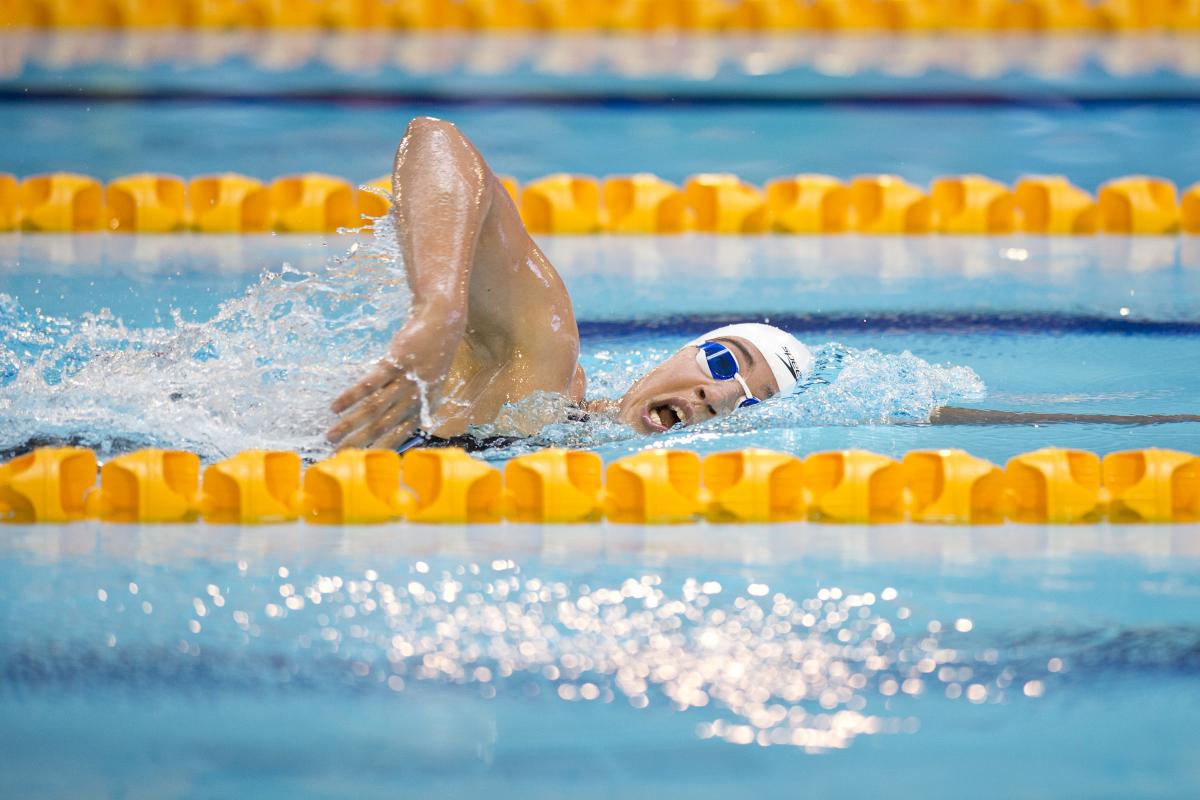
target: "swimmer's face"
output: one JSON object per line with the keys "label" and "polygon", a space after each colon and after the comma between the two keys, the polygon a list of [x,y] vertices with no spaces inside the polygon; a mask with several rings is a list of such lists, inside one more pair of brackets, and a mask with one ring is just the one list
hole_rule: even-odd
{"label": "swimmer's face", "polygon": [[[686,426],[733,412],[745,398],[741,385],[735,380],[719,380],[709,376],[696,361],[698,347],[689,345],[657,366],[634,384],[621,400],[618,415],[619,420],[643,434],[661,432],[680,424]],[[777,383],[766,360],[754,345],[740,337],[722,337],[711,340],[727,345],[736,357],[742,375],[757,399],[764,400],[777,393]]]}

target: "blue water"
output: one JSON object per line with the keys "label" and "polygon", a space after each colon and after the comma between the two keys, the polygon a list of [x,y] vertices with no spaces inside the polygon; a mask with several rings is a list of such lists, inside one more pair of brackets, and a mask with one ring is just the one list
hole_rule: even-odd
{"label": "blue water", "polygon": [[[1200,526],[618,526],[125,526],[91,523],[0,528],[0,797],[612,797],[845,796],[1193,798],[1200,794]],[[456,120],[498,170],[524,180],[561,169],[596,174],[651,170],[675,180],[703,170],[734,171],[755,182],[793,172],[898,172],[919,183],[944,173],[1062,172],[1090,190],[1112,176],[1145,171],[1186,185],[1200,179],[1200,119],[1189,40],[958,41],[951,57],[921,39],[782,40],[668,41],[597,54],[586,39],[536,57],[521,38],[509,50],[454,37],[411,42],[349,37],[216,37],[2,36],[0,40],[0,172],[73,169],[107,179],[133,171],[285,173],[313,169],[365,180],[384,173],[409,116],[425,112]],[[1100,452],[1155,445],[1200,452],[1200,424],[935,427],[925,423],[936,406],[1115,414],[1200,412],[1200,239],[1193,237],[682,237],[544,237],[540,241],[573,293],[592,393],[613,397],[692,335],[731,318],[770,318],[813,346],[819,369],[800,395],[690,429],[642,438],[608,420],[564,424],[562,402],[538,397],[506,411],[501,424],[534,432],[526,444],[486,453],[497,466],[528,447],[558,444],[594,449],[608,460],[652,446],[714,451],[760,445],[800,454],[855,445],[898,456],[911,448],[959,446],[997,462],[1052,443]],[[42,437],[82,441],[106,456],[143,445],[191,448],[208,462],[248,447],[279,447],[322,458],[329,399],[360,376],[408,310],[401,270],[388,237],[0,236],[0,452]],[[719,98],[955,96],[1035,96],[1038,103],[720,103]],[[582,104],[461,102],[462,98],[549,93],[592,99]],[[282,100],[289,92],[360,93],[358,100]],[[663,94],[697,102],[613,102]],[[410,103],[403,94],[460,101]]]}
{"label": "blue water", "polygon": [[1200,599],[1200,537],[1195,526],[965,529],[800,526],[315,528],[129,527],[85,524],[7,528],[0,544],[0,738],[7,756],[0,784],[6,796],[375,797],[414,795],[541,797],[792,795],[799,784],[816,794],[959,796],[969,775],[972,797],[1193,797],[1200,787],[1197,682]]}
{"label": "blue water", "polygon": [[[539,445],[587,447],[610,459],[651,447],[686,447],[705,453],[753,445],[800,453],[859,446],[896,456],[918,447],[963,447],[1000,464],[1020,452],[1054,444],[1105,453],[1145,445],[1200,451],[1200,422],[1129,426],[1089,423],[947,427],[925,424],[942,404],[1014,411],[1131,415],[1197,413],[1200,265],[1190,239],[1101,237],[1066,240],[1029,238],[687,237],[543,237],[575,300],[591,396],[619,398],[635,379],[697,334],[731,319],[769,319],[790,329],[815,350],[819,369],[799,395],[699,426],[644,439],[603,416],[582,424],[565,422],[566,406],[553,398],[533,398],[508,410],[500,424],[478,428],[476,435],[533,435],[524,443],[485,454],[497,463]],[[327,404],[376,358],[406,313],[407,296],[389,235],[356,237],[260,237],[221,243],[221,237],[0,237],[0,422],[0,449],[12,450],[41,436],[82,442],[107,454],[145,445],[190,448],[209,461],[251,446],[297,450],[315,459],[331,452],[321,435],[334,421]]]}
{"label": "blue water", "polygon": [[396,145],[411,117],[425,113],[457,122],[497,171],[528,180],[559,170],[598,175],[650,171],[677,182],[696,172],[734,172],[755,183],[798,172],[821,172],[843,177],[872,172],[896,173],[921,184],[943,174],[981,173],[1009,182],[1025,174],[1062,173],[1089,190],[1116,176],[1141,173],[1164,176],[1184,187],[1200,180],[1200,103],[1131,103],[962,106],[846,103],[750,106],[676,103],[547,106],[535,104],[438,104],[327,102],[182,101],[131,102],[95,100],[0,101],[0,125],[6,132],[6,145],[0,152],[0,170],[24,176],[50,170],[76,170],[105,180],[145,170],[190,175],[234,170],[266,179],[299,171],[321,171],[363,182],[388,173]]}

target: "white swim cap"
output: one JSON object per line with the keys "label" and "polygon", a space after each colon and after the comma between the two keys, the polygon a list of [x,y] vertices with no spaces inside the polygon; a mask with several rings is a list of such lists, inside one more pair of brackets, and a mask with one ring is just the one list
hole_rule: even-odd
{"label": "white swim cap", "polygon": [[800,381],[807,377],[812,371],[814,359],[809,349],[792,335],[772,325],[761,323],[738,323],[717,328],[690,342],[687,346],[696,346],[705,341],[728,337],[738,337],[752,343],[767,361],[778,386],[778,393],[782,395],[790,393]]}

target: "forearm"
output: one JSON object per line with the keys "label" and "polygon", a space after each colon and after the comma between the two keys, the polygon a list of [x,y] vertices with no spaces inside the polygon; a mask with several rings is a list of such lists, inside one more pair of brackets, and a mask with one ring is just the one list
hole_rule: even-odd
{"label": "forearm", "polygon": [[413,300],[410,315],[393,337],[387,354],[363,379],[334,399],[330,410],[343,416],[328,432],[326,438],[342,447],[392,447],[402,442],[421,423],[428,425],[441,406],[447,380],[467,329],[469,287],[476,262],[476,248],[497,191],[496,180],[478,153],[453,125],[422,117],[411,122],[397,150],[393,175],[393,205],[399,249],[406,269]]}
{"label": "forearm", "polygon": [[465,329],[468,291],[476,244],[490,207],[492,174],[478,152],[452,124],[422,117],[411,122],[396,152],[393,176],[397,237],[413,297],[412,321],[439,328],[435,333],[457,340]]}

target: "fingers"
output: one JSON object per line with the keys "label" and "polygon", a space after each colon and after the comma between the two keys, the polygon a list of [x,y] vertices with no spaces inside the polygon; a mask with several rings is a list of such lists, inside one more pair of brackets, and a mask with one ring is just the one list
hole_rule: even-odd
{"label": "fingers", "polygon": [[370,425],[386,413],[396,404],[404,402],[412,405],[417,399],[414,386],[405,381],[394,381],[371,394],[326,433],[326,438],[333,443],[339,443],[352,432]]}
{"label": "fingers", "polygon": [[374,392],[385,386],[399,375],[399,371],[393,364],[381,362],[360,382],[337,397],[331,405],[331,410],[336,414],[340,414]]}
{"label": "fingers", "polygon": [[348,436],[340,443],[339,448],[379,446],[377,440],[393,431],[396,427],[411,421],[415,424],[416,417],[420,407],[418,403],[412,401],[405,397],[400,397],[389,407],[369,420],[361,427]]}
{"label": "fingers", "polygon": [[436,404],[438,400],[423,397],[420,386],[408,373],[393,362],[386,359],[379,362],[364,379],[339,396],[331,405],[331,410],[342,417],[326,432],[326,439],[340,449],[360,447],[381,446],[382,442],[400,441],[409,436],[418,424],[418,416],[424,401]]}
{"label": "fingers", "polygon": [[406,386],[390,385],[384,387],[363,401],[325,434],[325,438],[335,444],[339,444],[353,433],[369,427],[398,403],[406,401],[411,404],[414,400],[405,390]]}
{"label": "fingers", "polygon": [[384,433],[380,438],[375,441],[373,446],[378,448],[394,450],[410,438],[417,427],[419,420],[414,417],[393,429],[392,431]]}

